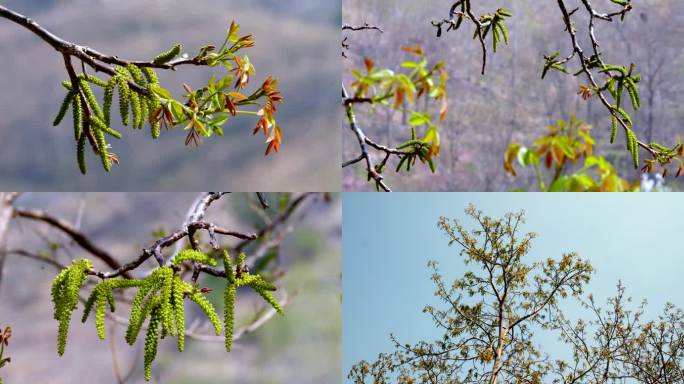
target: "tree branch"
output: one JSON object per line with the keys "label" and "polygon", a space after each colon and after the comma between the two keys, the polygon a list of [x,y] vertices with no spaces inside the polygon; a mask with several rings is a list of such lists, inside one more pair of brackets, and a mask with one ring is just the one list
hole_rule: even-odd
{"label": "tree branch", "polygon": [[[14,216],[26,219],[38,221],[45,223],[59,230],[72,239],[75,243],[95,257],[99,259],[113,269],[119,269],[123,267],[110,253],[93,243],[87,236],[65,221],[50,215],[40,210],[35,210],[19,208],[14,208]],[[123,273],[128,277],[131,275]]]}
{"label": "tree branch", "polygon": [[[103,64],[126,66],[130,64],[140,67],[144,67],[174,70],[177,66],[184,65],[196,65],[198,66],[207,65],[207,61],[195,58],[180,58],[164,64],[158,64],[151,61],[141,61],[121,59],[116,56],[101,53],[91,48],[70,42],[61,38],[42,27],[32,19],[28,17],[0,5],[0,16],[9,20],[29,30],[66,57],[75,57],[82,60],[97,71],[103,72],[112,76],[117,73],[111,68]],[[128,80],[129,87],[139,93],[147,95],[150,92],[145,88],[140,86],[131,80]],[[78,83],[72,79],[72,85]]]}

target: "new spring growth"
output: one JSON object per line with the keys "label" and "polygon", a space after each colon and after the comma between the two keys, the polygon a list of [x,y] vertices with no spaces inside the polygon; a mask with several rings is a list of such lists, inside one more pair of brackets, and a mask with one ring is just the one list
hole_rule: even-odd
{"label": "new spring growth", "polygon": [[105,314],[107,304],[113,314],[115,310],[115,304],[114,289],[136,287],[142,285],[142,280],[116,278],[103,281],[97,284],[85,303],[83,315],[81,321],[85,324],[93,307],[95,307],[95,322],[97,333],[100,339],[105,340]]}
{"label": "new spring growth", "polygon": [[414,107],[421,97],[433,100],[438,103],[439,113],[439,121],[444,121],[448,113],[447,81],[448,77],[445,63],[441,61],[431,65],[421,46],[402,47],[404,52],[416,59],[403,62],[401,71],[376,68],[375,62],[370,58],[365,58],[364,62],[365,68],[351,71],[356,80],[352,83],[353,96],[345,101],[349,125],[354,121],[353,103],[367,102],[374,107],[379,105],[409,114],[408,124],[411,134],[410,138],[397,146],[394,150],[385,153],[385,159],[380,163],[374,165],[374,169],[369,169],[368,180],[375,179],[377,188],[381,188],[377,178],[372,176],[372,172],[379,176],[385,171],[387,163],[392,155],[398,157],[398,162],[394,171],[399,172],[403,170],[409,172],[418,161],[426,166],[434,173],[436,169],[435,158],[440,154],[440,139],[438,123],[431,113],[419,111]]}
{"label": "new spring growth", "polygon": [[225,344],[227,352],[231,350],[235,316],[235,308],[237,289],[242,286],[248,286],[253,289],[281,315],[285,314],[279,302],[273,296],[269,291],[275,291],[277,287],[263,279],[260,275],[252,275],[244,268],[246,256],[243,252],[239,256],[234,270],[230,255],[224,250],[223,262],[227,280],[224,292],[224,306]]}
{"label": "new spring growth", "polygon": [[[85,303],[81,320],[85,323],[88,319],[91,312],[95,311],[95,328],[100,339],[105,339],[105,321],[107,308],[113,313],[116,309],[115,289],[138,288],[133,298],[125,339],[131,345],[135,343],[144,323],[148,321],[144,344],[144,365],[145,379],[150,381],[152,364],[157,354],[158,339],[167,335],[176,336],[179,351],[183,352],[185,343],[185,321],[184,300],[187,298],[198,305],[212,325],[216,335],[220,335],[222,327],[220,318],[215,308],[205,296],[205,292],[183,280],[178,272],[187,261],[213,267],[217,265],[217,260],[199,250],[187,249],[180,252],[165,266],[159,267],[143,279],[128,279],[120,278],[106,279],[96,284]],[[223,321],[226,332],[225,338],[226,348],[229,352],[232,343],[237,289],[241,286],[250,286],[279,313],[283,313],[281,306],[270,292],[276,290],[275,286],[265,280],[259,275],[252,275],[246,271],[244,254],[240,254],[235,267],[228,253],[224,251],[223,262],[226,273],[226,289],[224,295],[225,308]],[[54,318],[59,321],[58,342],[58,353],[62,355],[65,349],[70,318],[79,301],[79,292],[92,267],[92,263],[84,258],[75,261],[55,278],[52,287],[52,296],[55,307]]]}
{"label": "new spring growth", "polygon": [[[240,51],[254,46],[253,36],[249,34],[240,36],[238,25],[232,21],[221,46],[208,45],[201,47],[194,58],[182,53],[182,44],[177,44],[149,61],[110,67],[102,72],[110,76],[108,81],[86,73],[75,74],[76,85],[68,81],[62,82],[67,91],[52,125],[59,125],[67,114],[69,106],[73,106],[74,139],[77,144],[77,164],[82,173],[86,173],[85,149],[87,140],[106,171],[110,171],[112,163],[118,164],[118,159],[107,140],[107,135],[120,139],[123,135],[112,126],[111,113],[115,90],[117,92],[118,108],[121,124],[138,130],[149,124],[151,138],[159,139],[162,125],[170,129],[182,124],[187,133],[184,143],[198,145],[203,138],[223,135],[224,126],[231,118],[241,114],[252,115],[259,118],[253,133],[264,131],[267,154],[278,152],[282,141],[282,130],[276,121],[277,105],[283,101],[274,78],[268,75],[263,84],[251,93],[243,93],[257,71],[247,55]],[[213,75],[205,86],[194,90],[184,84],[186,92],[183,101],[176,100],[169,91],[160,86],[155,69],[171,69],[184,64],[224,68],[224,75]],[[92,85],[103,90],[93,90]],[[100,93],[102,97],[101,103],[97,97]]]}
{"label": "new spring growth", "polygon": [[[617,137],[618,127],[622,127],[625,134],[625,148],[630,153],[634,167],[638,169],[640,165],[640,159],[639,150],[643,148],[651,158],[643,160],[644,164],[641,170],[645,172],[652,172],[657,164],[661,166],[663,175],[668,175],[668,165],[676,161],[678,165],[676,176],[681,175],[684,171],[684,149],[680,143],[670,146],[663,145],[655,142],[647,144],[638,140],[634,127],[634,123],[623,100],[628,97],[633,111],[639,109],[641,104],[639,90],[637,85],[641,80],[640,74],[635,73],[635,65],[623,66],[606,63],[603,59],[603,54],[599,49],[601,45],[597,39],[592,25],[587,37],[591,42],[593,49],[593,55],[585,57],[585,52],[579,44],[582,40],[578,34],[582,31],[574,28],[575,20],[584,11],[576,12],[581,8],[568,12],[563,3],[559,2],[565,25],[565,31],[569,33],[574,46],[571,54],[562,60],[558,58],[561,53],[557,52],[550,56],[545,56],[545,62],[542,74],[543,79],[550,69],[570,74],[564,65],[574,58],[579,62],[580,68],[575,72],[574,76],[586,75],[590,83],[589,87],[581,84],[579,93],[584,100],[589,100],[594,93],[610,114],[611,125],[610,142],[614,143]],[[587,1],[585,17],[595,20],[611,21],[618,15],[623,22],[628,12],[632,10],[631,0],[610,0],[613,4],[621,7],[617,11],[611,12],[600,17]],[[606,76],[605,81],[601,81],[599,75]]]}
{"label": "new spring growth", "polygon": [[53,281],[51,289],[51,296],[54,307],[54,319],[59,322],[58,335],[58,353],[60,356],[64,354],[68,336],[69,325],[72,312],[76,309],[79,299],[79,294],[80,288],[87,278],[87,271],[93,267],[92,263],[86,259],[80,259],[72,262],[72,264],[61,271]]}
{"label": "new spring growth", "polygon": [[494,12],[477,17],[473,12],[471,6],[472,0],[458,0],[451,6],[448,18],[430,23],[437,29],[436,37],[442,37],[442,28],[446,24],[446,32],[458,30],[462,25],[464,20],[469,21],[474,25],[473,39],[477,39],[480,41],[482,50],[482,64],[481,75],[485,74],[487,56],[486,47],[486,40],[491,30],[493,52],[496,52],[498,46],[503,39],[504,43],[508,45],[508,32],[504,24],[505,19],[513,15],[505,8],[499,8]]}

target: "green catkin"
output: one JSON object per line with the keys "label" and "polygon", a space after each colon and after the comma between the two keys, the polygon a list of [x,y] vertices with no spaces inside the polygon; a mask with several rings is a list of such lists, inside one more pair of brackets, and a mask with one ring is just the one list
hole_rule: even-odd
{"label": "green catkin", "polygon": [[638,169],[639,165],[639,151],[637,139],[635,134],[633,132],[631,136],[632,144],[632,155],[634,167],[636,169]]}
{"label": "green catkin", "polygon": [[174,270],[170,267],[162,267],[163,271],[161,279],[162,279],[162,285],[160,295],[160,313],[162,321],[162,326],[164,331],[169,333],[173,336],[175,336],[175,330],[173,326],[173,312],[171,306],[171,299]]}
{"label": "green catkin", "polygon": [[269,291],[274,291],[278,289],[271,283],[263,279],[260,275],[256,275],[256,279],[252,280],[254,281],[249,284],[253,287]]}
{"label": "green catkin", "polygon": [[103,119],[102,112],[96,99],[94,94],[93,94],[92,90],[88,84],[85,80],[81,78],[79,84],[82,91],[86,99],[86,101],[91,110],[98,118]]}
{"label": "green catkin", "polygon": [[627,83],[627,87],[631,100],[634,109],[639,109],[640,107],[640,99],[638,94],[638,90],[636,86],[636,84],[632,78],[628,78],[626,79]]}
{"label": "green catkin", "polygon": [[159,326],[161,322],[161,316],[158,310],[152,312],[145,340],[144,351],[144,375],[145,381],[151,381],[151,369],[152,363],[156,357],[158,342],[159,330]]}
{"label": "green catkin", "polygon": [[140,99],[141,120],[140,124],[140,128],[143,128],[145,123],[149,118],[149,100],[148,102],[149,96],[143,95],[139,95]]}
{"label": "green catkin", "polygon": [[139,95],[135,91],[129,92],[131,109],[133,117],[133,122],[132,127],[138,129],[142,127],[141,108]]}
{"label": "green catkin", "polygon": [[117,84],[117,80],[116,75],[109,80],[104,90],[103,107],[103,114],[104,122],[106,126],[110,126],[111,120],[111,108],[113,100],[113,96],[114,90]]}
{"label": "green catkin", "polygon": [[201,293],[197,292],[192,292],[188,297],[197,304],[198,304],[214,327],[215,333],[216,335],[220,335],[221,331],[221,326],[219,317],[214,307]]}
{"label": "green catkin", "polygon": [[618,122],[617,117],[613,116],[611,117],[612,127],[610,139],[610,141],[611,145],[615,141],[617,134]]}
{"label": "green catkin", "polygon": [[75,97],[72,103],[73,122],[74,128],[74,134],[75,140],[80,140],[83,129],[82,127],[83,125],[83,112],[82,105],[80,97]]}
{"label": "green catkin", "polygon": [[616,104],[618,108],[621,107],[622,95],[624,87],[624,84],[622,80],[618,80],[617,85],[617,90],[615,95],[616,103]]}
{"label": "green catkin", "polygon": [[77,142],[77,161],[80,172],[84,175],[86,174],[87,170],[85,159],[85,149],[86,139],[85,135],[81,135]]}
{"label": "green catkin", "polygon": [[[151,96],[150,96],[148,108],[150,112],[150,117],[158,109],[160,105],[160,101],[158,97],[150,91]],[[153,121],[150,119],[149,124],[150,122],[151,134],[152,138],[156,139],[160,136],[161,126],[161,120]],[[149,91],[149,86],[148,89]]]}
{"label": "green catkin", "polygon": [[72,312],[76,309],[79,299],[79,294],[80,288],[85,281],[87,277],[86,271],[92,268],[92,263],[86,259],[80,259],[72,262],[70,266],[61,271],[54,280],[51,289],[51,294],[54,307],[53,317],[59,322],[58,333],[58,353],[60,356],[64,354],[68,335],[68,330]]}
{"label": "green catkin", "polygon": [[153,63],[158,64],[163,64],[167,63],[176,57],[180,52],[182,48],[182,44],[178,44],[165,52],[163,52],[153,59]]}
{"label": "green catkin", "polygon": [[71,91],[73,90],[71,83],[72,82],[66,81],[62,81],[61,85],[68,90]]}
{"label": "green catkin", "polygon": [[[108,304],[111,312],[115,312],[115,300],[113,292],[113,289],[139,286],[143,282],[140,280],[115,278],[99,282],[87,300],[84,309],[84,310],[81,322],[85,323],[95,303],[103,306],[101,310],[98,306],[96,314],[96,327],[98,321],[97,316],[102,316],[101,323],[102,321],[102,329],[104,329],[104,314],[105,310],[104,305],[106,303]],[[100,299],[103,304],[100,304]],[[100,332],[98,327],[98,334]]]}
{"label": "green catkin", "polygon": [[284,312],[279,302],[266,290],[257,286],[253,286],[253,287],[262,298],[266,301],[276,310],[278,314],[283,315],[284,315]]}
{"label": "green catkin", "polygon": [[145,85],[145,78],[143,74],[138,67],[132,64],[128,64],[126,68],[128,72],[129,73],[136,84],[143,86]]}
{"label": "green catkin", "polygon": [[280,304],[268,291],[277,289],[270,283],[266,281],[259,275],[251,275],[247,273],[244,274],[238,279],[236,281],[237,286],[249,286],[253,289],[266,301],[280,314],[284,316],[284,312]]}
{"label": "green catkin", "polygon": [[225,270],[227,280],[232,284],[235,284],[235,276],[232,264],[231,258],[229,254],[225,249],[223,252],[223,256],[224,272]]}
{"label": "green catkin", "polygon": [[104,135],[103,131],[99,129],[94,129],[92,131],[96,139],[99,153],[99,157],[101,158],[101,162],[105,171],[110,172],[111,166],[108,154],[106,141]]}
{"label": "green catkin", "polygon": [[224,319],[225,341],[225,347],[227,352],[230,352],[232,344],[233,335],[234,327],[234,317],[235,305],[237,289],[235,284],[227,281],[224,293]]}
{"label": "green catkin", "polygon": [[505,26],[501,23],[499,23],[498,26],[504,38],[504,41],[507,46],[509,42],[509,39],[508,32]]}
{"label": "green catkin", "polygon": [[57,115],[54,120],[53,122],[53,126],[56,126],[60,124],[64,117],[73,99],[74,93],[75,92],[71,91],[66,94],[66,95],[63,100]]}
{"label": "green catkin", "polygon": [[[68,272],[68,268],[65,268],[57,275],[53,281],[51,288],[51,296],[53,301],[56,301],[60,294],[63,290],[63,285],[66,279]],[[55,304],[53,312],[53,317],[55,320],[59,320],[60,314],[60,308]]]}
{"label": "green catkin", "polygon": [[[126,332],[126,341],[131,345],[134,343],[141,326],[147,316],[155,298],[153,297],[157,287],[158,277],[159,273],[158,270],[154,272],[144,280],[142,282],[136,295],[133,300],[131,310],[129,325]],[[146,300],[148,293],[150,294],[150,298]]]}
{"label": "green catkin", "polygon": [[86,322],[89,315],[94,305],[98,295],[99,291],[95,288],[88,298],[84,306],[84,310],[81,322],[84,323]]}
{"label": "green catkin", "polygon": [[185,332],[184,298],[184,290],[181,278],[178,276],[173,276],[173,299],[175,315],[177,335],[178,350],[181,352],[184,350]]}
{"label": "green catkin", "polygon": [[154,140],[155,139],[159,138],[161,131],[161,122],[159,121],[155,121],[150,124],[151,130],[151,136]]}
{"label": "green catkin", "polygon": [[180,265],[185,261],[195,261],[204,264],[212,266],[216,266],[217,263],[216,260],[210,257],[202,252],[192,249],[185,249],[177,254],[172,260],[172,264],[176,265]]}
{"label": "green catkin", "polygon": [[615,110],[620,114],[622,118],[624,123],[630,126],[633,126],[633,122],[631,118],[623,109],[618,106]]}
{"label": "green catkin", "polygon": [[92,84],[102,87],[106,87],[107,86],[107,82],[93,75],[87,74],[83,77],[84,79]]}
{"label": "green catkin", "polygon": [[158,78],[155,71],[151,68],[147,67],[140,68],[143,73],[149,84],[158,84]]}
{"label": "green catkin", "polygon": [[130,345],[134,344],[141,329],[143,324],[147,317],[159,307],[160,301],[158,297],[150,297],[143,305],[141,309],[140,315],[135,323],[131,322],[129,323],[130,333],[130,339],[127,339],[127,341]]}
{"label": "green catkin", "polygon": [[151,289],[152,283],[149,278],[144,280],[132,302],[131,311],[130,317],[125,339],[128,343],[132,345],[135,340],[137,333],[133,336],[134,327],[140,318],[142,314],[142,305],[145,298],[147,294]]}
{"label": "green catkin", "polygon": [[102,289],[98,294],[95,306],[96,313],[95,318],[95,323],[98,336],[101,340],[105,340],[105,315],[107,300],[106,293],[102,293]]}
{"label": "green catkin", "polygon": [[129,86],[125,77],[119,75],[117,77],[118,89],[119,105],[119,109],[121,120],[123,125],[127,126],[129,122],[129,115],[128,111],[129,107],[130,91]]}
{"label": "green catkin", "polygon": [[118,139],[122,138],[121,137],[121,134],[117,131],[111,128],[104,124],[101,120],[96,117],[91,115],[90,119],[91,125],[91,127],[93,127],[109,135]]}
{"label": "green catkin", "polygon": [[106,298],[109,305],[110,311],[111,313],[115,312],[115,306],[116,308],[114,295],[112,289],[108,289],[106,293]]}

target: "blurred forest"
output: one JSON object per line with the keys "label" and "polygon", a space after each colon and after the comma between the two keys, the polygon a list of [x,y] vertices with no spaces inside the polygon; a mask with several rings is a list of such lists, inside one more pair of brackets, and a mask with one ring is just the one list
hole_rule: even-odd
{"label": "blurred forest", "polygon": [[[291,2],[272,0],[210,0],[190,2],[175,0],[154,0],[142,2],[130,0],[9,0],[2,4],[34,19],[48,30],[65,39],[125,58],[149,59],[180,41],[186,52],[195,52],[206,43],[220,44],[232,18],[240,24],[243,32],[255,34],[256,46],[246,51],[257,70],[253,85],[261,84],[269,73],[279,79],[285,104],[279,107],[279,121],[284,133],[281,153],[272,158],[264,158],[264,137],[250,135],[256,121],[247,117],[232,120],[226,127],[224,137],[204,141],[198,148],[185,147],[182,128],[163,132],[160,139],[153,141],[148,131],[136,131],[123,127],[124,139],[114,143],[113,149],[123,160],[109,175],[96,168],[97,158],[88,155],[91,171],[87,176],[81,176],[76,165],[74,142],[68,126],[51,127],[63,96],[61,81],[67,78],[62,58],[55,50],[29,31],[5,19],[0,20],[0,80],[4,86],[0,98],[0,179],[4,189],[37,191],[74,190],[132,191],[217,189],[239,191],[263,190],[278,191],[338,190],[341,173],[338,162],[341,145],[339,140],[329,140],[329,119],[339,113],[339,44],[340,2],[310,0]],[[206,83],[212,72],[222,69],[193,67],[160,73],[160,82],[178,98],[183,91],[182,82],[195,86]]]}
{"label": "blurred forest", "polygon": [[[288,220],[292,230],[282,241],[277,261],[284,274],[275,284],[287,292],[288,298],[284,317],[274,317],[255,331],[236,341],[232,352],[226,353],[222,336],[217,342],[186,339],[186,350],[180,354],[172,337],[161,341],[153,372],[153,383],[226,383],[247,384],[296,383],[307,384],[330,383],[340,378],[341,303],[340,290],[340,261],[341,205],[334,194],[331,201],[325,201],[320,196],[306,201]],[[107,341],[98,340],[91,318],[85,325],[80,323],[82,304],[72,320],[67,351],[61,358],[56,353],[57,322],[53,320],[49,285],[58,272],[53,265],[29,258],[9,254],[7,258],[0,286],[0,326],[12,325],[13,335],[5,354],[13,360],[0,371],[5,383],[116,383],[114,363],[122,376],[131,373],[130,383],[142,382],[142,339],[130,347],[124,340],[125,328],[107,320]],[[78,224],[91,239],[124,262],[134,259],[143,247],[150,246],[162,230],[168,233],[178,228],[197,193],[28,193],[20,196],[15,205],[25,208],[40,209]],[[59,263],[68,263],[69,259],[90,256],[49,227],[18,219],[12,222],[7,248],[27,248],[49,258],[56,251]],[[230,228],[251,232],[261,220],[254,197],[243,194],[231,194],[216,202],[207,212],[206,220]],[[249,323],[261,300],[256,294],[241,290],[237,306],[237,325]],[[222,284],[216,279],[202,274],[200,286],[215,289],[207,297],[222,311]],[[197,306],[186,303],[187,326],[195,320],[207,321]],[[236,239],[220,237],[221,246],[235,246]],[[271,206],[278,207],[278,195],[266,194]],[[49,246],[53,243],[64,243],[57,251]],[[142,267],[156,267],[152,261]]]}
{"label": "blurred forest", "polygon": [[[441,154],[437,160],[437,173],[433,176],[427,167],[417,167],[410,175],[394,173],[393,166],[383,175],[397,190],[472,191],[504,191],[522,188],[535,190],[534,172],[522,172],[515,178],[505,173],[502,166],[504,153],[509,143],[518,142],[527,145],[545,133],[545,127],[559,119],[568,119],[571,114],[593,126],[592,134],[596,140],[595,152],[615,164],[620,176],[632,182],[640,180],[640,175],[633,169],[631,157],[620,140],[614,145],[609,144],[611,119],[605,108],[596,100],[584,101],[577,93],[580,84],[587,80],[552,71],[541,80],[544,56],[559,50],[563,56],[572,52],[569,37],[564,29],[560,12],[555,2],[526,0],[478,0],[473,10],[478,15],[495,11],[499,7],[506,7],[513,15],[506,23],[511,38],[508,46],[501,45],[496,53],[489,52],[486,76],[480,76],[481,48],[477,40],[472,40],[472,27],[446,34],[436,39],[436,30],[429,22],[447,17],[452,1],[417,2],[406,0],[343,0],[343,22],[356,25],[367,23],[383,27],[384,33],[369,31],[348,33],[350,48],[343,63],[343,81],[348,85],[352,80],[350,69],[362,67],[365,56],[375,59],[377,68],[397,69],[408,56],[400,47],[420,44],[431,62],[445,60],[447,64],[450,110],[447,120],[439,125],[442,142]],[[660,140],[674,144],[684,121],[684,110],[681,93],[684,88],[684,38],[684,2],[673,0],[640,0],[632,2],[634,9],[623,23],[597,23],[596,32],[607,61],[628,65],[633,62],[643,79],[639,85],[643,107],[633,114],[635,132],[647,142]],[[396,145],[406,139],[409,129],[402,113],[384,108],[373,114],[367,107],[359,106],[359,121],[366,134],[383,144]],[[344,168],[344,190],[369,190],[374,186],[366,181],[363,167]],[[358,157],[358,143],[345,124],[343,137],[344,159]],[[611,9],[609,0],[598,0],[591,3],[599,10]],[[672,189],[679,189],[680,180],[668,178],[665,183]],[[582,3],[573,0],[568,2],[568,8],[573,9]],[[433,115],[437,114],[437,105],[431,107]],[[579,22],[577,28],[587,28]]]}

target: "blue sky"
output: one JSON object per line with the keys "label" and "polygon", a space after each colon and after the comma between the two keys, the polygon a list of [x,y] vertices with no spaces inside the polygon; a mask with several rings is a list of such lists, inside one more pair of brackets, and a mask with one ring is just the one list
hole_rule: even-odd
{"label": "blue sky", "polygon": [[[668,301],[684,308],[684,298],[679,295],[682,270],[682,221],[684,217],[684,196],[677,194],[578,194],[492,193],[402,193],[392,194],[344,193],[343,198],[343,375],[345,379],[350,367],[361,359],[372,360],[381,352],[392,351],[388,334],[393,333],[403,342],[430,340],[440,335],[426,315],[420,312],[425,304],[438,304],[426,265],[429,260],[438,260],[447,283],[460,276],[465,270],[459,259],[457,247],[448,247],[446,238],[436,226],[440,215],[459,219],[468,229],[474,224],[462,213],[468,203],[472,203],[489,215],[498,218],[507,212],[525,209],[527,221],[522,230],[538,233],[527,260],[558,258],[565,252],[576,251],[582,258],[590,260],[596,271],[586,292],[592,292],[599,303],[612,294],[619,279],[627,288],[627,294],[639,302],[644,298],[648,299],[647,316],[656,317]],[[540,337],[543,349],[562,357],[566,349],[551,336]],[[580,314],[571,299],[564,305],[569,314]]]}

